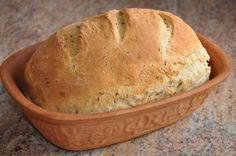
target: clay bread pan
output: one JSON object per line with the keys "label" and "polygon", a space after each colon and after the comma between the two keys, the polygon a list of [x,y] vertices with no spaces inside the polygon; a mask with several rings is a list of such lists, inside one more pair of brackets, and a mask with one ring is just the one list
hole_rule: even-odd
{"label": "clay bread pan", "polygon": [[208,82],[190,91],[182,93],[160,101],[146,104],[126,109],[116,111],[86,115],[73,115],[51,112],[43,109],[32,102],[23,94],[24,86],[24,69],[27,62],[40,44],[39,43],[19,51],[8,57],[2,64],[0,73],[2,82],[7,91],[14,100],[21,108],[27,117],[44,137],[54,144],[62,148],[72,150],[85,150],[104,146],[128,140],[145,134],[174,123],[189,115],[199,107],[207,97],[212,90],[229,75],[232,68],[229,57],[225,54],[223,50],[200,34],[197,35],[210,56],[211,78]]}

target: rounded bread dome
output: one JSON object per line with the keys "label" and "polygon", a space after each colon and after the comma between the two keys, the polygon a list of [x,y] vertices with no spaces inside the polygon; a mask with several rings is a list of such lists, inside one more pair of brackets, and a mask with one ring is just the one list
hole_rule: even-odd
{"label": "rounded bread dome", "polygon": [[210,67],[208,66],[209,56],[193,30],[182,20],[178,17],[170,13],[151,9],[141,9],[129,8],[131,9],[113,10],[97,16],[89,18],[85,21],[71,24],[61,29],[44,41],[32,56],[26,66],[25,73],[25,78],[27,86],[27,90],[32,100],[39,105],[47,110],[72,114],[82,114],[113,111],[131,107],[138,105],[165,98],[181,92],[187,91],[205,82],[209,79]]}

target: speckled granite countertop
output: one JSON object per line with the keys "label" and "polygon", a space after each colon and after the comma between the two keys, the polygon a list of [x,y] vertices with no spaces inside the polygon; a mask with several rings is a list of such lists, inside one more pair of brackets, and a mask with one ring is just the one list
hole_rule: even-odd
{"label": "speckled granite countertop", "polygon": [[[132,140],[107,147],[93,150],[76,152],[63,150],[54,146],[45,140],[30,123],[26,120],[21,111],[11,100],[6,92],[0,84],[0,151],[1,155],[107,155],[105,156],[114,155],[185,155],[236,155],[236,78],[234,74],[230,74],[232,75],[213,92],[204,105],[189,117],[175,124],[141,137]],[[159,1],[150,0],[146,1],[138,0],[129,1],[125,0],[101,1],[90,0],[58,1],[21,0],[13,1],[1,0],[0,3],[0,64],[6,56],[13,52],[44,39],[61,27],[70,23],[80,20],[85,17],[116,8],[129,7],[140,7],[153,8],[170,11],[180,16],[196,30],[207,36],[214,41],[232,56],[234,65],[236,61],[236,0],[185,1],[181,0],[173,0]]]}

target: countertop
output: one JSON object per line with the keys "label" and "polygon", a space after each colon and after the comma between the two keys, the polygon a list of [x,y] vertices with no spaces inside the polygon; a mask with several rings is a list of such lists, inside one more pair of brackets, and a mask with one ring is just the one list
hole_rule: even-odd
{"label": "countertop", "polygon": [[[101,155],[109,156],[110,155],[150,155],[223,155],[225,156],[236,155],[236,86],[235,65],[233,71],[229,78],[216,89],[199,109],[190,116],[172,125],[141,137],[107,147],[91,150],[74,152],[61,149],[48,142],[27,120],[19,108],[10,98],[1,84],[0,87],[0,155]],[[194,30],[203,34],[209,38],[231,55],[234,66],[236,62],[236,0],[211,0],[207,1],[201,0],[186,1],[180,0],[168,0],[162,1],[146,0],[135,0],[131,1],[123,0],[102,1],[89,0],[83,1],[76,0],[70,1],[62,0],[58,1],[24,0],[14,0],[16,1],[0,0],[0,64],[6,56],[20,49],[45,39],[59,28],[75,21],[79,21],[86,17],[112,9],[116,9],[126,7],[135,7],[152,8],[169,11],[179,16],[192,26]]]}

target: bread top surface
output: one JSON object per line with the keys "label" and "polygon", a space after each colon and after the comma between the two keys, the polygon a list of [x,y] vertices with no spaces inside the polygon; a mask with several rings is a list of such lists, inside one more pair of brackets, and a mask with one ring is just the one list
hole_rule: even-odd
{"label": "bread top surface", "polygon": [[142,104],[167,97],[179,92],[188,90],[206,81],[209,77],[210,69],[207,63],[209,57],[193,30],[178,17],[170,13],[156,10],[130,8],[132,9],[113,10],[103,14],[88,19],[80,23],[74,23],[59,30],[40,45],[27,64],[25,71],[25,77],[29,94],[33,101],[48,110],[65,113],[76,113],[80,114],[111,111]]}

